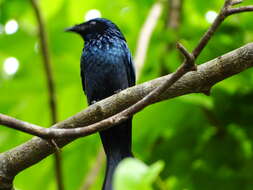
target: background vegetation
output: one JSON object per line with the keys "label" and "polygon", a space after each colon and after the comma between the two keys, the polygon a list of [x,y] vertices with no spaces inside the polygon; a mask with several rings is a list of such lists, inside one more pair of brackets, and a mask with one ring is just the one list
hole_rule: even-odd
{"label": "background vegetation", "polygon": [[[200,190],[225,189],[236,190],[241,189],[248,190],[253,188],[253,151],[252,146],[253,140],[253,73],[252,69],[217,84],[213,89],[210,97],[200,94],[193,94],[156,104],[145,109],[134,117],[133,142],[133,151],[136,157],[149,165],[160,160],[152,170],[155,176],[164,166],[153,187],[158,190],[163,187],[174,190]],[[126,37],[130,48],[134,55],[139,32],[154,1],[150,0],[85,1],[75,0],[42,0],[40,5],[46,26],[56,89],[59,120],[63,120],[88,106],[83,94],[80,79],[79,59],[83,43],[79,36],[63,32],[65,28],[84,21],[84,17],[89,10],[96,9],[100,11],[102,16],[116,22]],[[0,112],[26,121],[44,126],[50,126],[50,111],[48,105],[48,96],[46,88],[46,81],[38,45],[37,24],[30,2],[17,0],[0,0]],[[164,1],[164,9],[152,37],[143,71],[139,83],[149,80],[175,70],[182,58],[174,48],[168,48],[168,44],[174,43],[177,38],[189,49],[193,48],[198,41],[200,37],[210,24],[207,18],[208,11],[218,11],[222,5],[223,1],[210,1],[197,0],[183,2],[182,17],[178,31],[174,31],[166,27],[168,16],[168,2]],[[78,189],[94,163],[100,144],[98,134],[74,141],[63,149],[63,173],[66,189]],[[253,41],[252,13],[245,13],[228,18],[205,49],[198,60],[199,64]],[[51,190],[56,189],[53,161],[51,156],[38,164],[26,170],[18,175],[15,180],[15,186],[20,190]],[[32,136],[0,126],[0,152],[6,151],[28,140]],[[4,69],[4,63],[8,57],[15,57],[19,62],[19,67],[16,73],[9,75]],[[18,31],[12,34],[6,34],[6,22],[15,19],[18,24]],[[104,174],[102,170],[91,189],[96,190],[100,188]]]}

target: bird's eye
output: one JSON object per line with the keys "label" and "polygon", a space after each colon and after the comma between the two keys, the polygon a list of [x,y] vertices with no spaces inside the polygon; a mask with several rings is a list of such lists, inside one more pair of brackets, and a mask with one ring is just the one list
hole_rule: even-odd
{"label": "bird's eye", "polygon": [[96,23],[97,22],[93,21],[89,23],[92,25],[96,25]]}

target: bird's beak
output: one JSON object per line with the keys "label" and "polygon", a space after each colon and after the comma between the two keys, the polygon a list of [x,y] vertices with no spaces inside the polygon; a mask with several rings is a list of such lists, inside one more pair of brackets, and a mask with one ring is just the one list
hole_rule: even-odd
{"label": "bird's beak", "polygon": [[78,32],[79,30],[77,29],[79,29],[78,25],[74,25],[76,26],[70,27],[65,29],[65,32]]}

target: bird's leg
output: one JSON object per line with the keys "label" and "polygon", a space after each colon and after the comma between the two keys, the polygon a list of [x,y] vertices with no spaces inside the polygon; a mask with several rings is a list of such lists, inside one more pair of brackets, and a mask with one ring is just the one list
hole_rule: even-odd
{"label": "bird's leg", "polygon": [[91,100],[91,105],[96,103],[98,101],[94,100],[92,102]]}
{"label": "bird's leg", "polygon": [[122,91],[122,89],[119,89],[113,92],[116,94]]}

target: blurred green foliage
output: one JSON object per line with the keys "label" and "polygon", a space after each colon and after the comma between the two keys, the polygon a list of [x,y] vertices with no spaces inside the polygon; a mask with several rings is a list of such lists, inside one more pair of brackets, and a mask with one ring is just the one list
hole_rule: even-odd
{"label": "blurred green foliage", "polygon": [[152,185],[159,174],[163,167],[163,163],[161,162],[157,162],[149,167],[140,161],[136,159],[132,158],[127,158],[121,162],[117,168],[115,173],[114,184],[115,189],[126,190],[135,189],[148,190],[152,190]]}
{"label": "blurred green foliage", "polygon": [[[188,95],[153,105],[134,116],[133,142],[134,154],[148,165],[162,159],[165,167],[157,179],[160,168],[152,172],[151,181],[155,178],[154,189],[163,189],[157,184],[165,184],[170,190],[208,190],[241,189],[248,190],[253,189],[253,151],[252,147],[253,131],[253,73],[252,69],[217,84],[213,89],[210,98],[200,94]],[[85,14],[91,9],[97,9],[101,11],[103,17],[111,19],[121,28],[128,41],[130,48],[134,53],[139,32],[154,1],[146,0],[91,1],[67,0],[42,0],[40,4],[46,26],[57,94],[58,112],[61,121],[85,108],[87,104],[81,88],[79,65],[80,56],[83,43],[79,36],[63,32],[64,28],[83,22]],[[50,113],[44,73],[40,54],[38,50],[37,24],[29,0],[0,0],[0,112],[30,122],[46,127],[50,126]],[[253,40],[252,12],[229,17],[223,24],[198,59],[198,63],[202,63],[241,46]],[[96,151],[101,144],[97,134],[75,141],[63,149],[64,181],[67,190],[79,188],[92,165],[95,161]],[[180,63],[181,58],[177,51],[173,50],[166,52],[166,45],[174,39],[173,31],[168,31],[165,26],[168,12],[166,2],[164,11],[152,37],[145,65],[139,83],[160,76],[161,65],[160,60],[164,59],[168,70],[173,71]],[[218,11],[222,5],[223,1],[209,1],[197,0],[193,1],[184,1],[181,26],[178,32],[179,37],[187,48],[192,49],[210,24],[205,19],[206,13],[211,10]],[[51,156],[19,174],[15,180],[15,186],[20,190],[51,190],[56,189],[52,160]],[[0,153],[31,139],[29,135],[0,126]],[[20,63],[17,73],[10,76],[3,71],[4,60],[9,57],[16,57]],[[8,35],[3,32],[3,27],[10,19],[15,19],[19,25],[18,31],[12,35]],[[100,172],[98,179],[91,189],[95,190],[100,189],[104,173]],[[146,165],[135,163],[134,167],[137,171],[144,169],[144,173],[149,170]],[[119,174],[118,178],[123,176]]]}

